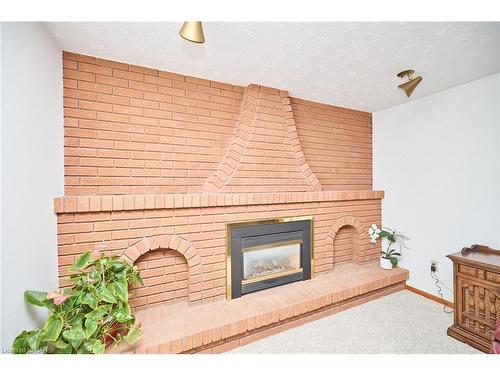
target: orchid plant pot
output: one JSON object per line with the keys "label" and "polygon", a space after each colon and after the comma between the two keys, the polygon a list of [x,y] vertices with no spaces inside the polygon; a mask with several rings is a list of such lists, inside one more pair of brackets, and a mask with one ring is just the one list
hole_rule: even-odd
{"label": "orchid plant pot", "polygon": [[385,228],[379,229],[376,224],[372,224],[368,231],[370,238],[370,243],[376,244],[378,239],[385,239],[387,244],[387,248],[380,251],[380,268],[389,270],[395,268],[398,263],[398,258],[402,255],[401,251],[402,247],[407,248],[405,242],[409,238],[400,232],[389,228]]}
{"label": "orchid plant pot", "polygon": [[384,258],[385,257],[380,257],[380,267],[384,269],[388,269],[388,270],[393,268],[393,266],[390,259]]}

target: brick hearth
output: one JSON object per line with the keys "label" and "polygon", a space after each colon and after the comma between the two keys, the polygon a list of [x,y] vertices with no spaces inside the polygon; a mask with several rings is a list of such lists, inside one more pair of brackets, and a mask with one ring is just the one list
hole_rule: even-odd
{"label": "brick hearth", "polygon": [[124,345],[109,350],[116,353],[181,353],[186,352],[219,353],[305,323],[336,313],[345,309],[402,289],[408,277],[408,271],[398,268],[389,271],[381,269],[377,264],[371,263],[366,265],[346,264],[336,266],[334,272],[325,273],[311,280],[282,286],[247,295],[235,300],[217,302],[196,306],[180,303],[141,308],[137,309],[137,318],[142,322],[145,334],[142,340],[132,347]]}

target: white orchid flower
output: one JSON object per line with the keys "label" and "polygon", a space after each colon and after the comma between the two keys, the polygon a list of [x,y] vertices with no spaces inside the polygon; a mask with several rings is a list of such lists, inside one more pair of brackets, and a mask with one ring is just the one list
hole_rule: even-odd
{"label": "white orchid flower", "polygon": [[376,224],[372,224],[372,225],[369,229],[368,231],[371,236],[376,235],[377,235],[378,238],[378,236],[381,231],[377,226]]}
{"label": "white orchid flower", "polygon": [[381,229],[378,228],[376,224],[372,224],[370,228],[369,227],[368,232],[370,236],[370,243],[375,244],[378,238],[380,237]]}

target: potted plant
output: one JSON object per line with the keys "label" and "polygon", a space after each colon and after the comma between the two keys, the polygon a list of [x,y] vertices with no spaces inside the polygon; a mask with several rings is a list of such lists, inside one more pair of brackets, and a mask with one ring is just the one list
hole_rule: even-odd
{"label": "potted plant", "polygon": [[73,286],[64,290],[50,293],[29,290],[24,293],[25,300],[31,304],[47,308],[50,314],[43,328],[30,331],[24,331],[16,337],[13,343],[13,349],[15,353],[23,353],[34,352],[67,354],[75,353],[82,354],[96,354],[103,353],[108,345],[122,341],[132,343],[139,339],[142,333],[140,325],[136,323],[129,304],[128,286],[139,283],[143,284],[137,268],[116,257],[104,256],[95,251],[91,255],[88,251],[79,257],[69,270],[74,273],[71,277]]}
{"label": "potted plant", "polygon": [[376,224],[372,224],[368,231],[370,236],[370,243],[375,244],[379,238],[385,238],[387,241],[387,249],[381,251],[380,264],[381,268],[386,269],[391,269],[397,266],[398,262],[398,257],[402,255],[401,251],[402,247],[407,248],[405,241],[409,239],[402,233],[392,229],[384,227],[381,229],[378,228]]}

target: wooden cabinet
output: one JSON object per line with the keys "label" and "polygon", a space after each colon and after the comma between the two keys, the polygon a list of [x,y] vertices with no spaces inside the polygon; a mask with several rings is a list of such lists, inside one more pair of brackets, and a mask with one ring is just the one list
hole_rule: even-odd
{"label": "wooden cabinet", "polygon": [[491,345],[491,338],[496,325],[496,320],[500,318],[500,251],[481,245],[474,245],[469,248],[465,248],[460,252],[448,255],[453,262],[454,272],[454,324],[448,328],[448,335],[468,344],[484,352],[489,352]]}

